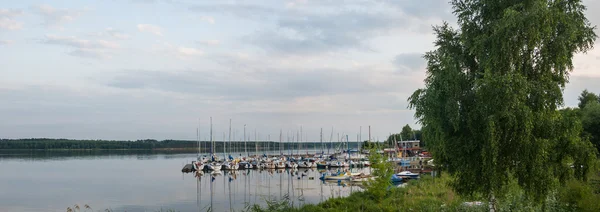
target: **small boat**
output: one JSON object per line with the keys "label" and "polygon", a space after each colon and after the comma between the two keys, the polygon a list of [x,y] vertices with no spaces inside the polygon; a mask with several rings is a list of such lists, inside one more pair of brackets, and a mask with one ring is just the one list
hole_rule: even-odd
{"label": "small boat", "polygon": [[319,178],[322,180],[348,180],[352,179],[352,176],[348,175],[345,174],[347,173],[342,173],[338,175],[330,175],[324,174]]}
{"label": "small boat", "polygon": [[285,169],[286,167],[285,163],[281,161],[275,163],[275,168],[278,169]]}
{"label": "small boat", "polygon": [[319,169],[327,169],[328,167],[328,163],[325,161],[321,161],[316,163],[316,167]]}
{"label": "small boat", "polygon": [[207,169],[213,171],[217,171],[221,170],[222,166],[222,165],[216,162],[211,162],[213,163],[210,163],[206,165]]}
{"label": "small boat", "polygon": [[298,164],[298,168],[310,168],[314,165],[313,164],[312,162],[305,161],[300,162]]}
{"label": "small boat", "polygon": [[363,175],[365,174],[361,175],[355,176],[352,178],[352,182],[365,182],[367,181],[376,179],[376,177],[369,175]]}
{"label": "small boat", "polygon": [[348,167],[349,165],[348,163],[341,161],[333,161],[329,163],[329,167]]}
{"label": "small boat", "polygon": [[239,169],[252,169],[253,167],[253,165],[246,161],[243,161],[239,163],[238,166]]}
{"label": "small boat", "polygon": [[405,178],[418,179],[420,175],[417,173],[413,173],[409,171],[403,171],[394,175],[402,178]]}
{"label": "small boat", "polygon": [[270,163],[271,162],[267,163],[262,163],[261,165],[262,167],[260,168],[267,169],[275,169],[276,167],[274,163]]}
{"label": "small boat", "polygon": [[294,169],[298,168],[298,164],[294,162],[288,162],[287,164],[286,162],[286,167],[289,168]]}
{"label": "small boat", "polygon": [[233,162],[229,162],[222,165],[222,169],[225,170],[237,170],[239,169],[239,165],[237,163]]}
{"label": "small boat", "polygon": [[205,169],[205,167],[204,163],[203,163],[199,161],[193,163],[193,168],[197,171],[201,171]]}
{"label": "small boat", "polygon": [[396,175],[392,175],[391,179],[392,183],[400,183],[404,182],[405,179],[402,177],[400,177]]}

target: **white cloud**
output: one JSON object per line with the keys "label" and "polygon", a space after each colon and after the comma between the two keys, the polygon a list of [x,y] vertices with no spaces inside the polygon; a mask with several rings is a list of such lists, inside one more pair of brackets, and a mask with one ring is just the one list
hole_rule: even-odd
{"label": "white cloud", "polygon": [[121,48],[119,44],[113,41],[101,40],[93,40],[81,39],[74,36],[68,36],[46,35],[45,39],[40,42],[47,44],[53,45],[66,46],[76,48],[69,51],[68,54],[72,56],[82,57],[87,58],[96,58],[101,59],[110,58],[110,50]]}
{"label": "white cloud", "polygon": [[215,24],[215,21],[213,17],[209,16],[202,16],[201,19],[203,21],[205,21],[211,24]]}
{"label": "white cloud", "polygon": [[0,17],[13,17],[24,14],[22,10],[12,9],[1,9],[0,7]]}
{"label": "white cloud", "polygon": [[0,29],[14,30],[18,30],[22,29],[23,24],[12,19],[16,16],[22,15],[24,13],[20,10],[10,9],[0,9]]}
{"label": "white cloud", "polygon": [[68,55],[79,57],[88,58],[102,59],[106,59],[111,57],[109,53],[108,54],[105,50],[99,49],[92,49],[84,48],[80,48],[67,53],[69,54]]}
{"label": "white cloud", "polygon": [[12,44],[15,42],[12,40],[0,40],[0,46],[3,46]]}
{"label": "white cloud", "polygon": [[125,40],[130,38],[132,37],[128,34],[120,30],[109,27],[104,30],[99,32],[89,33],[90,36],[101,37],[105,38],[109,38],[121,40]]}
{"label": "white cloud", "polygon": [[161,28],[155,25],[149,24],[138,24],[137,27],[140,32],[148,32],[154,34],[158,36],[163,36]]}
{"label": "white cloud", "polygon": [[184,47],[179,47],[178,46],[177,51],[180,55],[191,56],[200,55],[203,53],[199,50],[194,48]]}
{"label": "white cloud", "polygon": [[199,49],[191,47],[179,46],[173,45],[167,42],[165,42],[161,44],[157,44],[153,45],[153,51],[158,54],[176,57],[176,58],[181,59],[183,60],[188,59],[195,57],[202,56],[203,52]]}
{"label": "white cloud", "polygon": [[111,41],[101,40],[91,40],[81,39],[74,36],[64,36],[50,35],[46,35],[46,39],[42,43],[48,44],[63,45],[81,48],[93,49],[94,48],[103,48],[114,49],[119,48],[119,44],[115,42]]}
{"label": "white cloud", "polygon": [[121,40],[128,39],[131,37],[129,35],[121,31],[111,28],[107,28],[105,31],[105,33],[114,38],[119,39],[123,39]]}
{"label": "white cloud", "polygon": [[307,2],[307,0],[291,0],[293,1],[289,1],[286,3],[286,7],[288,8],[292,8],[295,7],[299,5],[306,4]]}
{"label": "white cloud", "polygon": [[0,17],[0,28],[10,30],[18,30],[22,29],[22,23],[16,21],[6,17]]}
{"label": "white cloud", "polygon": [[219,45],[220,43],[220,41],[218,40],[214,40],[215,39],[211,40],[206,40],[198,41],[199,44],[210,46]]}
{"label": "white cloud", "polygon": [[63,9],[55,8],[51,6],[47,5],[38,5],[33,7],[34,11],[40,15],[44,18],[44,25],[51,27],[61,27],[61,25],[67,22],[71,22],[83,14],[83,10]]}

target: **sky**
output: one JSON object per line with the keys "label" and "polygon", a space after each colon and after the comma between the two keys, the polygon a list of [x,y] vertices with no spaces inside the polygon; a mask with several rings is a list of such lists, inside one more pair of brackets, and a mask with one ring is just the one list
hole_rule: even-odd
{"label": "sky", "polygon": [[[192,1],[178,0],[110,0],[18,1],[0,0],[0,138],[24,138],[39,137],[85,139],[196,139],[196,129],[200,130],[200,138],[208,140],[212,116],[214,137],[220,141],[228,130],[230,118],[236,141],[241,139],[246,124],[247,136],[278,140],[281,131],[284,141],[302,128],[303,140],[319,140],[322,127],[324,140],[337,140],[337,134],[346,135],[354,142],[360,133],[362,140],[367,139],[370,125],[372,138],[382,140],[391,133],[399,132],[405,124],[420,128],[414,117],[414,111],[407,108],[407,98],[415,90],[424,86],[425,62],[421,56],[434,48],[432,26],[446,22],[456,25],[448,0],[347,0]],[[575,68],[564,91],[565,106],[576,106],[578,94],[584,89],[600,94],[600,50],[596,48],[584,54],[575,55]],[[587,16],[594,26],[600,23],[600,1],[583,0],[588,7]]]}

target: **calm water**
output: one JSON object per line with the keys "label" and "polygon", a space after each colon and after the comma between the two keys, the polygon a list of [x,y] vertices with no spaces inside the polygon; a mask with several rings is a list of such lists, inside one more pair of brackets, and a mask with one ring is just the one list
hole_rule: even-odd
{"label": "calm water", "polygon": [[265,199],[277,199],[288,198],[296,205],[319,202],[330,197],[346,196],[361,189],[357,186],[353,186],[336,183],[323,183],[318,180],[321,170],[301,170],[297,173],[290,171],[238,171],[234,173],[227,172],[214,176],[209,173],[198,176],[194,173],[185,174],[180,171],[184,164],[196,158],[195,153],[125,152],[12,152],[0,151],[0,211],[65,211],[68,206],[89,204],[96,212],[109,208],[115,211],[155,211],[163,209],[174,209],[178,211],[207,211],[210,207],[214,211],[241,211],[246,204],[265,204]]}

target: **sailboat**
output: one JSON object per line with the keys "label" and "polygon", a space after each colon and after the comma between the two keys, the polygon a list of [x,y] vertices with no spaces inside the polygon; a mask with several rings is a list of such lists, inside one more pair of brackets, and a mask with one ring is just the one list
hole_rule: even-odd
{"label": "sailboat", "polygon": [[[238,170],[239,168],[239,166],[236,160],[233,160],[233,158],[230,154],[229,156],[229,160],[226,159],[226,162],[223,164],[222,169],[227,170]],[[230,118],[229,129],[229,136],[228,143],[231,143],[231,120]],[[227,149],[225,147],[224,152],[225,152],[224,155],[228,154],[227,153]],[[223,146],[226,147],[226,145]]]}
{"label": "sailboat", "polygon": [[216,156],[214,152],[214,146],[215,148],[213,137],[212,121],[212,117],[210,117],[210,126],[211,124],[210,131],[211,150],[211,155],[212,159],[211,160],[212,162],[206,165],[207,169],[213,171],[220,171],[222,167],[222,165],[217,161]]}
{"label": "sailboat", "polygon": [[205,163],[200,156],[200,137],[199,128],[197,128],[197,132],[198,148],[198,152],[197,157],[198,161],[197,161],[192,164],[194,169],[194,170],[199,171],[203,171],[205,167],[204,163]]}

